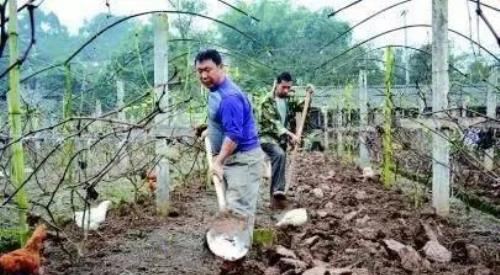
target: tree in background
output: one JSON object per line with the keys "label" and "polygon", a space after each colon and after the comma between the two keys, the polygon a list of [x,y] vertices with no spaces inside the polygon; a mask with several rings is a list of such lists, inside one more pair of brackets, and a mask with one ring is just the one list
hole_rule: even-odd
{"label": "tree in background", "polygon": [[[143,95],[153,88],[153,29],[150,23],[145,25],[135,22],[128,30],[127,36],[121,40],[125,42],[118,47],[100,73],[94,77],[90,84],[92,91],[88,91],[83,109],[91,110],[95,103],[96,98],[100,100],[104,111],[116,108],[116,79],[122,79],[126,85],[125,102],[129,102]],[[189,97],[200,99],[201,95],[197,80],[193,76],[193,57],[197,50],[208,42],[209,33],[196,31],[193,27],[194,22],[192,16],[171,14],[169,18],[171,22],[169,52],[169,70],[171,81],[170,89],[173,102],[182,101]],[[203,2],[191,0],[180,2],[179,10],[200,13],[204,13],[205,7]],[[145,98],[134,106],[135,110],[152,106],[151,98]]]}
{"label": "tree in background", "polygon": [[[249,56],[246,60],[242,58],[231,57],[231,66],[236,67],[243,73],[242,85],[250,91],[256,90],[264,83],[269,85],[276,74],[281,71],[290,71],[297,79],[296,83],[300,85],[312,81],[318,85],[330,85],[348,78],[353,78],[348,74],[355,73],[351,69],[357,65],[350,63],[338,71],[334,71],[335,66],[350,58],[348,56],[339,59],[320,70],[313,70],[317,65],[347,49],[350,45],[351,35],[346,35],[339,39],[334,44],[319,52],[320,47],[332,40],[348,29],[348,24],[326,16],[329,12],[325,9],[317,12],[313,12],[305,8],[296,8],[291,6],[288,1],[268,1],[258,0],[250,4],[240,3],[239,8],[258,18],[259,22],[234,10],[230,10],[222,16],[222,20],[250,35],[258,42],[254,42],[223,26],[218,27],[220,35],[220,43],[229,49],[230,53],[235,52],[244,56]],[[355,56],[356,52],[350,55]]]}

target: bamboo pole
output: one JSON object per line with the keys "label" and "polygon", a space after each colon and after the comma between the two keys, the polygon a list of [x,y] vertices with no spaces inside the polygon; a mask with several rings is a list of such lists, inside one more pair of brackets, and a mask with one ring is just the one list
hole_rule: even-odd
{"label": "bamboo pole", "polygon": [[120,113],[119,111],[118,114],[118,119],[121,121],[125,122],[127,121],[125,112],[122,108],[124,107],[124,95],[125,97],[124,85],[123,81],[121,79],[117,79],[116,81],[117,95],[117,108],[121,109]]}
{"label": "bamboo pole", "polygon": [[[72,80],[73,82],[72,75],[70,64],[65,64],[65,92],[63,98],[63,120],[66,120],[72,117],[73,113],[72,96]],[[71,159],[75,151],[75,141],[72,139],[70,139],[65,141],[63,148],[62,163],[62,167],[66,167],[66,165],[70,165],[65,180],[67,182],[71,182],[73,178],[74,174],[74,170],[72,165],[68,163]],[[63,127],[63,134],[68,136],[71,131],[71,124],[67,123]]]}
{"label": "bamboo pole", "polygon": [[[24,160],[24,153],[22,141],[18,141],[12,145],[11,180],[15,187],[20,189],[15,197],[15,201],[18,207],[19,237],[22,246],[26,241],[28,230],[27,220],[28,198],[25,188],[20,186],[25,181]],[[22,133],[22,123],[21,118],[22,114],[20,98],[20,66],[18,64],[10,70],[9,75],[8,107],[9,111],[10,134],[12,139],[16,140],[20,140]],[[18,45],[18,35],[17,0],[9,0],[9,16],[10,18],[8,27],[9,29],[9,66],[16,64],[19,58]]]}
{"label": "bamboo pole", "polygon": [[[486,106],[487,104],[487,116],[495,120],[496,116],[497,98],[495,89],[498,85],[498,69],[494,68],[490,76],[490,81],[494,86],[489,85],[488,89]],[[487,171],[491,171],[494,167],[495,151],[495,146],[492,146],[492,148],[487,149],[485,153],[484,161],[484,165]],[[492,130],[495,131],[497,130]]]}
{"label": "bamboo pole", "polygon": [[382,171],[382,179],[384,186],[388,188],[392,185],[393,175],[390,169],[393,165],[392,138],[392,120],[393,108],[392,93],[391,88],[393,83],[394,67],[394,56],[391,48],[390,47],[386,49],[385,56],[385,95],[383,111],[384,118],[383,129],[383,148]]}
{"label": "bamboo pole", "polygon": [[[342,95],[340,95],[340,99],[338,100],[337,107],[337,129],[339,129],[343,127],[343,100]],[[343,135],[342,131],[337,131],[337,154],[339,158],[343,156],[343,145],[344,147]]]}
{"label": "bamboo pole", "polygon": [[324,143],[325,151],[328,152],[330,146],[329,145],[329,136],[328,117],[328,107],[324,107],[323,109],[322,107],[323,121],[324,139]]}
{"label": "bamboo pole", "polygon": [[368,125],[368,110],[367,106],[368,100],[366,71],[362,70],[359,73],[359,83],[358,88],[359,96],[360,124],[360,130],[358,134],[359,140],[359,164],[362,168],[370,166],[370,162],[368,149],[366,143],[366,138],[367,134],[366,130]]}
{"label": "bamboo pole", "polygon": [[352,96],[353,92],[353,87],[351,83],[348,83],[345,88],[344,91],[344,98],[343,96],[344,103],[344,107],[346,111],[346,128],[348,129],[348,133],[350,133],[345,137],[346,139],[346,148],[345,146],[346,152],[346,160],[350,162],[353,160],[353,137],[350,131],[353,127],[352,122],[353,104],[353,100]]}

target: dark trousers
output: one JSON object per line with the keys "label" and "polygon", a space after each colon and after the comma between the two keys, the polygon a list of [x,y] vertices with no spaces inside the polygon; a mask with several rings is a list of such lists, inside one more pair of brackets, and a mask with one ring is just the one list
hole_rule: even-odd
{"label": "dark trousers", "polygon": [[262,149],[270,159],[272,168],[272,174],[271,188],[270,190],[272,196],[275,191],[280,191],[284,192],[286,183],[285,179],[286,157],[285,151],[279,145],[271,143],[262,143],[261,145]]}
{"label": "dark trousers", "polygon": [[282,135],[279,139],[279,145],[281,149],[285,152],[287,151],[288,139],[289,138],[285,135]]}

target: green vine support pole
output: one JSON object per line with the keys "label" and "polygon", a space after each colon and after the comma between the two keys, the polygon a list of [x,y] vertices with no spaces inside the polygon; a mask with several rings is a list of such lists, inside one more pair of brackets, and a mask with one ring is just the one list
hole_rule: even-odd
{"label": "green vine support pole", "polygon": [[448,35],[448,0],[432,0],[432,86],[433,96],[432,98],[434,129],[432,136],[432,169],[433,173],[432,186],[432,201],[438,215],[446,217],[449,213],[450,179],[449,157],[450,145],[447,139],[447,132],[441,126],[439,122],[442,119],[446,119],[446,114],[442,111],[447,109],[448,104],[447,100],[449,88]]}
{"label": "green vine support pole", "polygon": [[[21,120],[22,114],[20,98],[20,66],[16,65],[10,70],[9,75],[8,107],[10,128],[10,134],[12,139],[17,140],[21,138],[22,134],[22,122]],[[10,18],[8,26],[9,30],[9,65],[11,66],[17,63],[19,58],[18,45],[18,34],[17,29],[18,25],[17,10],[17,0],[9,0],[9,16]],[[25,179],[24,162],[24,153],[22,141],[18,141],[12,145],[11,180],[15,187],[18,189]],[[23,246],[26,241],[28,230],[27,220],[28,198],[25,188],[23,186],[14,198],[18,208],[19,236],[20,241]]]}
{"label": "green vine support pole", "polygon": [[[116,84],[117,100],[116,107],[120,110],[117,115],[119,120],[123,122],[127,122],[127,120],[126,113],[124,109],[125,103],[124,104],[125,91],[124,84],[123,80],[119,79],[116,79]],[[129,146],[125,145],[125,151],[121,160],[119,161],[120,165],[120,169],[124,170],[129,168],[130,160],[128,152],[129,150]],[[114,150],[118,151],[124,144],[129,142],[126,138],[122,137],[120,142],[116,147]]]}
{"label": "green vine support pole", "polygon": [[[65,64],[65,90],[63,100],[63,120],[71,118],[73,114],[73,102],[72,94],[73,96],[72,88],[73,82],[71,69],[70,64]],[[65,141],[63,148],[62,167],[67,167],[65,166],[70,164],[66,163],[69,162],[75,151],[75,141],[72,139]],[[73,165],[70,165],[66,176],[65,182],[71,182],[73,178],[74,172]],[[71,131],[71,124],[67,123],[63,127],[63,135],[69,135]]]}
{"label": "green vine support pole", "polygon": [[383,115],[384,119],[383,124],[383,138],[382,145],[383,149],[382,162],[382,179],[384,186],[388,188],[392,186],[393,177],[393,173],[391,171],[391,167],[393,166],[392,137],[393,100],[392,95],[392,88],[394,72],[394,55],[391,47],[386,49],[385,56],[385,77],[384,81],[385,85],[385,96],[383,108]]}
{"label": "green vine support pole", "polygon": [[[497,104],[496,91],[495,87],[488,85],[487,102],[486,101],[487,108],[487,116],[494,119],[496,118],[496,110]],[[494,166],[495,150],[495,146],[492,146],[492,148],[486,150],[485,154],[484,165],[487,171],[493,170]],[[490,81],[494,86],[498,87],[498,69],[494,68],[490,75]]]}
{"label": "green vine support pole", "polygon": [[[117,108],[122,109],[124,106],[124,95],[125,97],[124,83],[121,79],[117,79],[116,81],[117,95]],[[122,111],[118,112],[118,120],[125,122],[127,121],[126,114],[124,110],[120,110]]]}
{"label": "green vine support pole", "polygon": [[343,126],[343,102],[342,95],[340,95],[340,100],[338,100],[337,107],[337,154],[340,159],[343,155],[343,145],[344,147],[343,138],[343,132],[342,134]]}
{"label": "green vine support pole", "polygon": [[352,96],[353,92],[353,87],[351,83],[348,83],[344,91],[344,106],[346,110],[346,126],[347,132],[350,134],[346,137],[347,139],[347,149],[346,156],[348,161],[352,161],[353,159],[353,135],[351,130],[353,129],[353,122],[352,118],[353,108],[353,100]]}
{"label": "green vine support pole", "polygon": [[[184,93],[182,94],[187,94],[192,95],[191,91],[190,80],[190,71],[189,69],[191,65],[191,48],[186,42],[185,45],[187,47],[188,51],[186,55],[186,60],[185,77],[184,81],[185,81],[183,89]],[[188,108],[189,120],[189,124],[190,126],[194,125],[193,122],[193,100],[190,100],[189,103]]]}
{"label": "green vine support pole", "polygon": [[329,149],[329,138],[328,115],[328,107],[324,107],[320,110],[322,111],[323,118],[324,142],[324,146],[327,153]]}
{"label": "green vine support pole", "polygon": [[[63,101],[63,119],[67,119],[71,117],[72,113],[72,76],[70,64],[66,64],[65,67],[65,91]],[[64,129],[69,132],[70,128],[69,124],[65,124]]]}
{"label": "green vine support pole", "polygon": [[362,70],[359,73],[359,81],[358,85],[359,99],[359,121],[360,119],[358,136],[359,144],[359,164],[362,168],[370,166],[370,162],[368,149],[366,145],[366,141],[368,121],[368,105],[367,107],[368,100],[367,77],[366,71]]}

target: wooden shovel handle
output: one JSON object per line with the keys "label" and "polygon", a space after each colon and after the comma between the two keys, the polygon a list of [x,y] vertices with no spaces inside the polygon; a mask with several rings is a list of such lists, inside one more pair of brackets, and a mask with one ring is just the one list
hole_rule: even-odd
{"label": "wooden shovel handle", "polygon": [[301,117],[296,131],[296,135],[299,140],[299,142],[293,149],[291,153],[290,164],[287,175],[286,179],[285,193],[287,192],[290,186],[294,184],[295,179],[296,165],[298,154],[300,147],[300,142],[302,138],[302,134],[311,99],[312,87],[308,86],[306,90],[306,95],[305,99]]}
{"label": "wooden shovel handle", "polygon": [[[226,207],[225,192],[224,184],[217,176],[213,175],[211,180],[213,180],[219,207],[220,210],[222,210]],[[204,139],[206,154],[209,170],[211,170],[213,161],[210,141],[205,131],[201,136],[205,138]]]}
{"label": "wooden shovel handle", "polygon": [[[302,140],[303,128],[304,130],[305,123],[311,100],[312,89],[311,85],[306,88],[306,92],[304,104],[300,120],[298,126],[296,130],[296,135],[299,140],[299,141]],[[300,146],[300,142],[299,144],[299,145],[294,147],[294,151],[298,151]]]}

